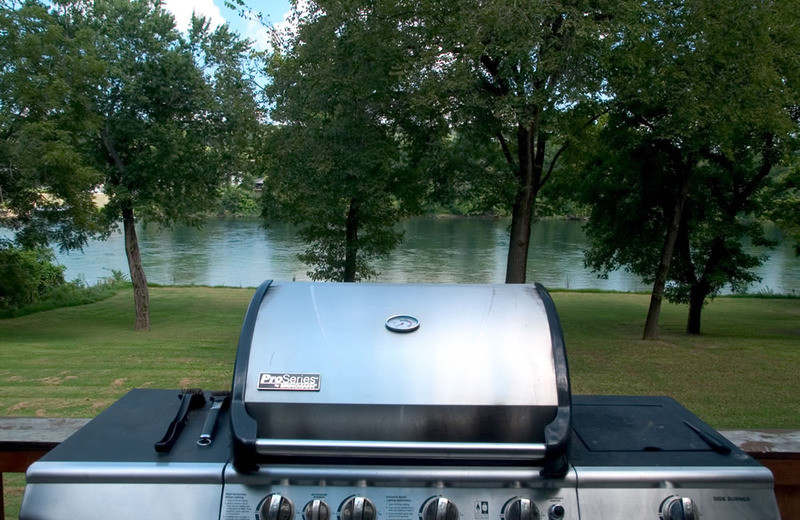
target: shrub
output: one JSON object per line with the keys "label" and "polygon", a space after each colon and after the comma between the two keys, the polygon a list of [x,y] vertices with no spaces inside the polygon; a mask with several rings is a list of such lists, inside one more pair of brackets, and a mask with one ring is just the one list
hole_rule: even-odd
{"label": "shrub", "polygon": [[231,185],[227,186],[221,190],[219,203],[218,214],[222,216],[255,216],[259,215],[261,208],[259,202],[258,195],[247,185],[243,184],[241,185]]}
{"label": "shrub", "polygon": [[53,252],[46,248],[28,249],[19,248],[7,241],[0,241],[0,309],[7,310],[15,309],[39,301],[49,292],[65,284],[64,275],[65,267],[53,264],[54,258]]}

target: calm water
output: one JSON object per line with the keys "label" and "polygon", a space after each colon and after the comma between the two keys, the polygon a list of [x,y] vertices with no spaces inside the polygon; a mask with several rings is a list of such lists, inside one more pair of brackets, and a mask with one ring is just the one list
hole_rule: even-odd
{"label": "calm water", "polygon": [[[220,219],[210,221],[201,229],[186,227],[163,229],[156,226],[138,227],[145,272],[149,281],[162,284],[185,284],[239,286],[255,287],[265,279],[286,280],[307,280],[306,267],[295,258],[303,247],[290,225],[275,225],[264,230],[258,220],[240,219]],[[505,274],[508,219],[421,218],[404,222],[405,242],[388,258],[375,264],[381,274],[373,281],[394,282],[461,282],[476,283],[503,282]],[[637,278],[624,272],[611,273],[605,281],[583,268],[583,249],[586,245],[581,222],[553,220],[537,222],[534,227],[528,271],[528,280],[542,283],[551,288],[593,288],[622,291],[648,291]],[[67,279],[80,278],[91,284],[108,275],[113,268],[128,274],[122,236],[116,233],[106,241],[91,242],[83,251],[57,255],[58,261],[65,265]],[[750,287],[750,292],[800,293],[800,260],[788,245],[773,251],[768,262],[760,268],[761,283]]]}

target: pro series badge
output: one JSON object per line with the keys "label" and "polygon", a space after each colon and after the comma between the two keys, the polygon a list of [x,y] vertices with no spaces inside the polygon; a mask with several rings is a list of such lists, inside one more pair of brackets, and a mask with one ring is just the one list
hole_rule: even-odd
{"label": "pro series badge", "polygon": [[320,391],[321,374],[294,373],[260,373],[257,389],[268,391]]}

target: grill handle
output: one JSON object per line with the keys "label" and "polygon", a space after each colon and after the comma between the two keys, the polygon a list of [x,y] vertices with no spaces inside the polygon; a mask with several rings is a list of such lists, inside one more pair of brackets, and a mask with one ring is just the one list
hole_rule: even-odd
{"label": "grill handle", "polygon": [[568,364],[563,336],[563,332],[555,305],[549,293],[543,285],[537,283],[535,286],[543,302],[549,322],[556,380],[558,405],[556,417],[545,428],[545,465],[541,472],[541,477],[552,478],[562,477],[569,471],[569,447],[572,428],[571,389]]}
{"label": "grill handle", "polygon": [[239,340],[234,369],[230,410],[231,430],[233,438],[234,466],[243,473],[257,471],[256,456],[257,424],[247,411],[244,402],[245,383],[249,361],[249,350],[260,305],[273,281],[268,279],[260,285],[253,297],[248,307]]}
{"label": "grill handle", "polygon": [[544,443],[479,443],[433,442],[379,441],[345,440],[275,439],[257,439],[256,444],[256,454],[271,456],[395,458],[404,459],[431,459],[435,458],[505,460],[540,460],[545,457],[546,449]]}

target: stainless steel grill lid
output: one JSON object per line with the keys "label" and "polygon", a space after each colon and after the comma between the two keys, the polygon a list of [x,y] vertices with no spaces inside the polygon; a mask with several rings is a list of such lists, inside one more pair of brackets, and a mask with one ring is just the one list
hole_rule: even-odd
{"label": "stainless steel grill lid", "polygon": [[238,467],[249,466],[270,456],[434,458],[531,460],[562,452],[569,432],[569,383],[561,329],[551,298],[540,285],[464,285],[277,283],[265,282],[256,293],[247,312],[240,340],[234,376],[232,418]]}

